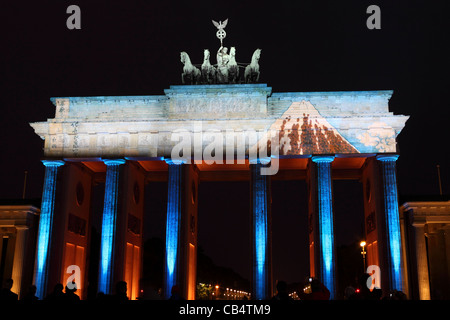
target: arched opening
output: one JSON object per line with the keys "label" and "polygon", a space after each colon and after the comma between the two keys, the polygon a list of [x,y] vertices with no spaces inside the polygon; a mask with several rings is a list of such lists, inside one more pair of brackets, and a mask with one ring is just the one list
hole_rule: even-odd
{"label": "arched opening", "polygon": [[[243,292],[250,293],[251,265],[250,218],[249,184],[247,181],[211,182],[204,181],[199,184],[198,205],[198,249],[197,272],[197,283],[201,286],[197,292],[197,299],[235,299],[243,297]],[[208,285],[207,289],[202,285]]]}
{"label": "arched opening", "polygon": [[361,251],[360,243],[364,238],[364,214],[363,191],[361,182],[357,180],[333,180],[333,187],[334,211],[334,227],[336,255],[336,274],[337,286],[336,299],[343,299],[345,288],[349,286],[356,287],[358,283],[358,279],[364,271],[363,258]]}
{"label": "arched opening", "polygon": [[281,280],[287,282],[289,292],[293,293],[309,274],[309,255],[308,222],[308,205],[307,186],[305,180],[286,180],[280,181],[276,180],[271,182],[272,200],[272,241],[273,283],[274,293],[276,293],[276,283]]}

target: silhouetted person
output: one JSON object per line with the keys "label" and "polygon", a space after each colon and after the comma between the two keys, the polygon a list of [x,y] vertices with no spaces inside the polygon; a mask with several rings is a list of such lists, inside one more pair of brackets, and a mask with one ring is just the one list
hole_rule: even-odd
{"label": "silhouetted person", "polygon": [[45,300],[52,301],[63,301],[65,300],[65,296],[63,292],[63,290],[64,286],[60,283],[57,283],[54,287],[53,291],[49,294],[47,296],[45,299]]}
{"label": "silhouetted person", "polygon": [[382,289],[380,288],[374,288],[372,292],[373,298],[375,300],[381,300],[382,296]]}
{"label": "silhouetted person", "polygon": [[87,295],[86,299],[89,300],[93,300],[97,299],[98,295],[97,292],[97,286],[96,286],[89,282],[87,290]]}
{"label": "silhouetted person", "polygon": [[95,299],[101,301],[107,300],[107,296],[102,292],[98,292]]}
{"label": "silhouetted person", "polygon": [[80,301],[80,299],[78,295],[74,293],[77,291],[77,287],[75,282],[72,282],[71,288],[70,289],[68,285],[66,285],[65,290],[65,296],[64,296],[66,301],[70,301],[71,302],[76,301]]}
{"label": "silhouetted person", "polygon": [[344,300],[348,300],[352,299],[352,297],[355,293],[355,288],[351,286],[349,286],[345,288],[344,295]]}
{"label": "silhouetted person", "polygon": [[127,294],[127,283],[124,281],[118,281],[116,284],[116,288],[115,293],[112,297],[113,300],[120,301],[127,301],[129,300]]}
{"label": "silhouetted person", "polygon": [[274,300],[279,300],[283,301],[294,300],[289,296],[287,288],[287,283],[284,281],[278,281],[276,286],[277,290],[277,294],[271,299]]}
{"label": "silhouetted person", "polygon": [[307,294],[302,290],[297,292],[301,300],[329,300],[330,296],[330,292],[323,283],[322,283],[317,279],[313,279],[310,283],[311,289],[311,293]]}
{"label": "silhouetted person", "polygon": [[11,291],[13,284],[13,280],[11,279],[6,279],[4,285],[0,292],[0,300],[3,301],[17,301],[18,299],[18,295],[15,293]]}
{"label": "silhouetted person", "polygon": [[174,285],[171,290],[171,298],[170,296],[169,300],[185,300],[181,295],[180,288],[176,285]]}
{"label": "silhouetted person", "polygon": [[28,290],[28,291],[21,299],[22,301],[31,302],[36,301],[38,300],[38,296],[37,298],[36,293],[37,289],[35,285],[31,285]]}

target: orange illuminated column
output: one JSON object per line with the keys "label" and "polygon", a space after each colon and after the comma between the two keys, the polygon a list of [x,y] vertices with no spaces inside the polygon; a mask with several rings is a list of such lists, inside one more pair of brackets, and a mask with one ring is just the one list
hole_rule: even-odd
{"label": "orange illuminated column", "polygon": [[68,282],[75,281],[77,290],[75,293],[83,299],[87,294],[87,287],[86,283],[87,275],[87,255],[90,232],[90,226],[91,190],[92,186],[93,172],[80,162],[67,162],[64,172],[64,194],[61,204],[61,209],[58,218],[58,230],[55,231],[57,235],[53,244],[55,249],[60,252],[59,264],[60,266],[58,283],[60,281],[65,287]]}
{"label": "orange illuminated column", "polygon": [[[27,243],[27,237],[29,233],[29,226],[16,226],[16,235],[14,253],[14,258],[12,272],[13,286],[12,291],[17,293],[20,299],[24,292],[20,289],[22,289],[22,278],[26,276],[23,271],[27,269],[23,268],[26,267],[24,263],[26,259],[25,254],[26,247]],[[3,248],[0,248],[0,255],[1,253]],[[1,241],[4,237],[0,237]]]}
{"label": "orange illuminated column", "polygon": [[195,300],[196,286],[196,247],[193,243],[189,243],[189,253],[188,270],[187,291],[187,299],[190,300]]}
{"label": "orange illuminated column", "polygon": [[380,188],[379,178],[376,172],[377,167],[374,158],[368,158],[363,167],[363,174],[362,181],[363,185],[365,220],[365,239],[367,246],[367,261],[366,266],[375,265],[380,266],[379,258],[378,237],[378,232],[377,227],[380,223],[379,212],[381,211],[380,204],[380,193],[376,191]]}
{"label": "orange illuminated column", "polygon": [[125,274],[124,279],[127,283],[127,294],[128,298],[132,300],[136,300],[139,296],[139,288],[141,269],[141,256],[140,247],[127,242],[126,248],[125,269]]}
{"label": "orange illuminated column", "polygon": [[417,272],[418,286],[419,296],[420,300],[430,300],[431,297],[430,292],[430,283],[428,259],[427,246],[425,232],[425,222],[415,218],[413,226],[414,228],[415,250],[415,256]]}
{"label": "orange illuminated column", "polygon": [[121,202],[119,206],[118,227],[116,238],[116,257],[115,268],[117,272],[116,282],[122,280],[127,282],[127,296],[132,300],[139,298],[140,286],[139,288],[142,272],[142,257],[143,237],[144,199],[145,176],[146,172],[138,162],[127,161],[123,171],[123,180],[120,188]]}
{"label": "orange illuminated column", "polygon": [[182,183],[184,184],[183,200],[183,204],[181,212],[182,216],[181,222],[180,237],[181,241],[180,246],[181,251],[180,254],[183,266],[181,272],[180,285],[183,295],[189,300],[195,300],[196,296],[197,254],[197,223],[198,201],[198,190],[199,182],[198,175],[199,175],[197,167],[194,165],[184,165],[184,178]]}
{"label": "orange illuminated column", "polygon": [[63,280],[64,281],[60,282],[66,285],[70,282],[76,281],[75,282],[77,289],[76,294],[83,298],[85,295],[85,287],[84,283],[85,275],[86,256],[85,252],[86,250],[84,246],[77,245],[67,242],[65,243],[64,254]]}

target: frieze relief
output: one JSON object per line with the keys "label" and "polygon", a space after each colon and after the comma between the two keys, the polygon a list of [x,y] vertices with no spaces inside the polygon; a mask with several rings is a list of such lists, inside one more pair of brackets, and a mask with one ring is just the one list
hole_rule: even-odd
{"label": "frieze relief", "polygon": [[225,116],[229,118],[233,118],[252,117],[258,115],[263,116],[266,109],[265,101],[262,99],[243,97],[222,97],[224,98],[208,99],[202,98],[180,99],[174,99],[170,106],[171,118],[180,117],[180,114],[187,118],[194,119],[211,118],[209,119],[219,118]]}

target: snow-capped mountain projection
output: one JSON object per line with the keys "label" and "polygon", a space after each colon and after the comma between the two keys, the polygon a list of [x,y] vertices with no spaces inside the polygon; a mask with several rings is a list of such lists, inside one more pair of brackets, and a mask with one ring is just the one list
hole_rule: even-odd
{"label": "snow-capped mountain projection", "polygon": [[308,101],[304,101],[298,102],[293,102],[283,115],[270,126],[269,131],[271,132],[270,138],[265,137],[268,144],[272,145],[278,137],[279,145],[279,155],[286,155],[324,154],[329,153],[359,153],[359,151],[351,144],[322,116],[319,113],[313,105]]}

